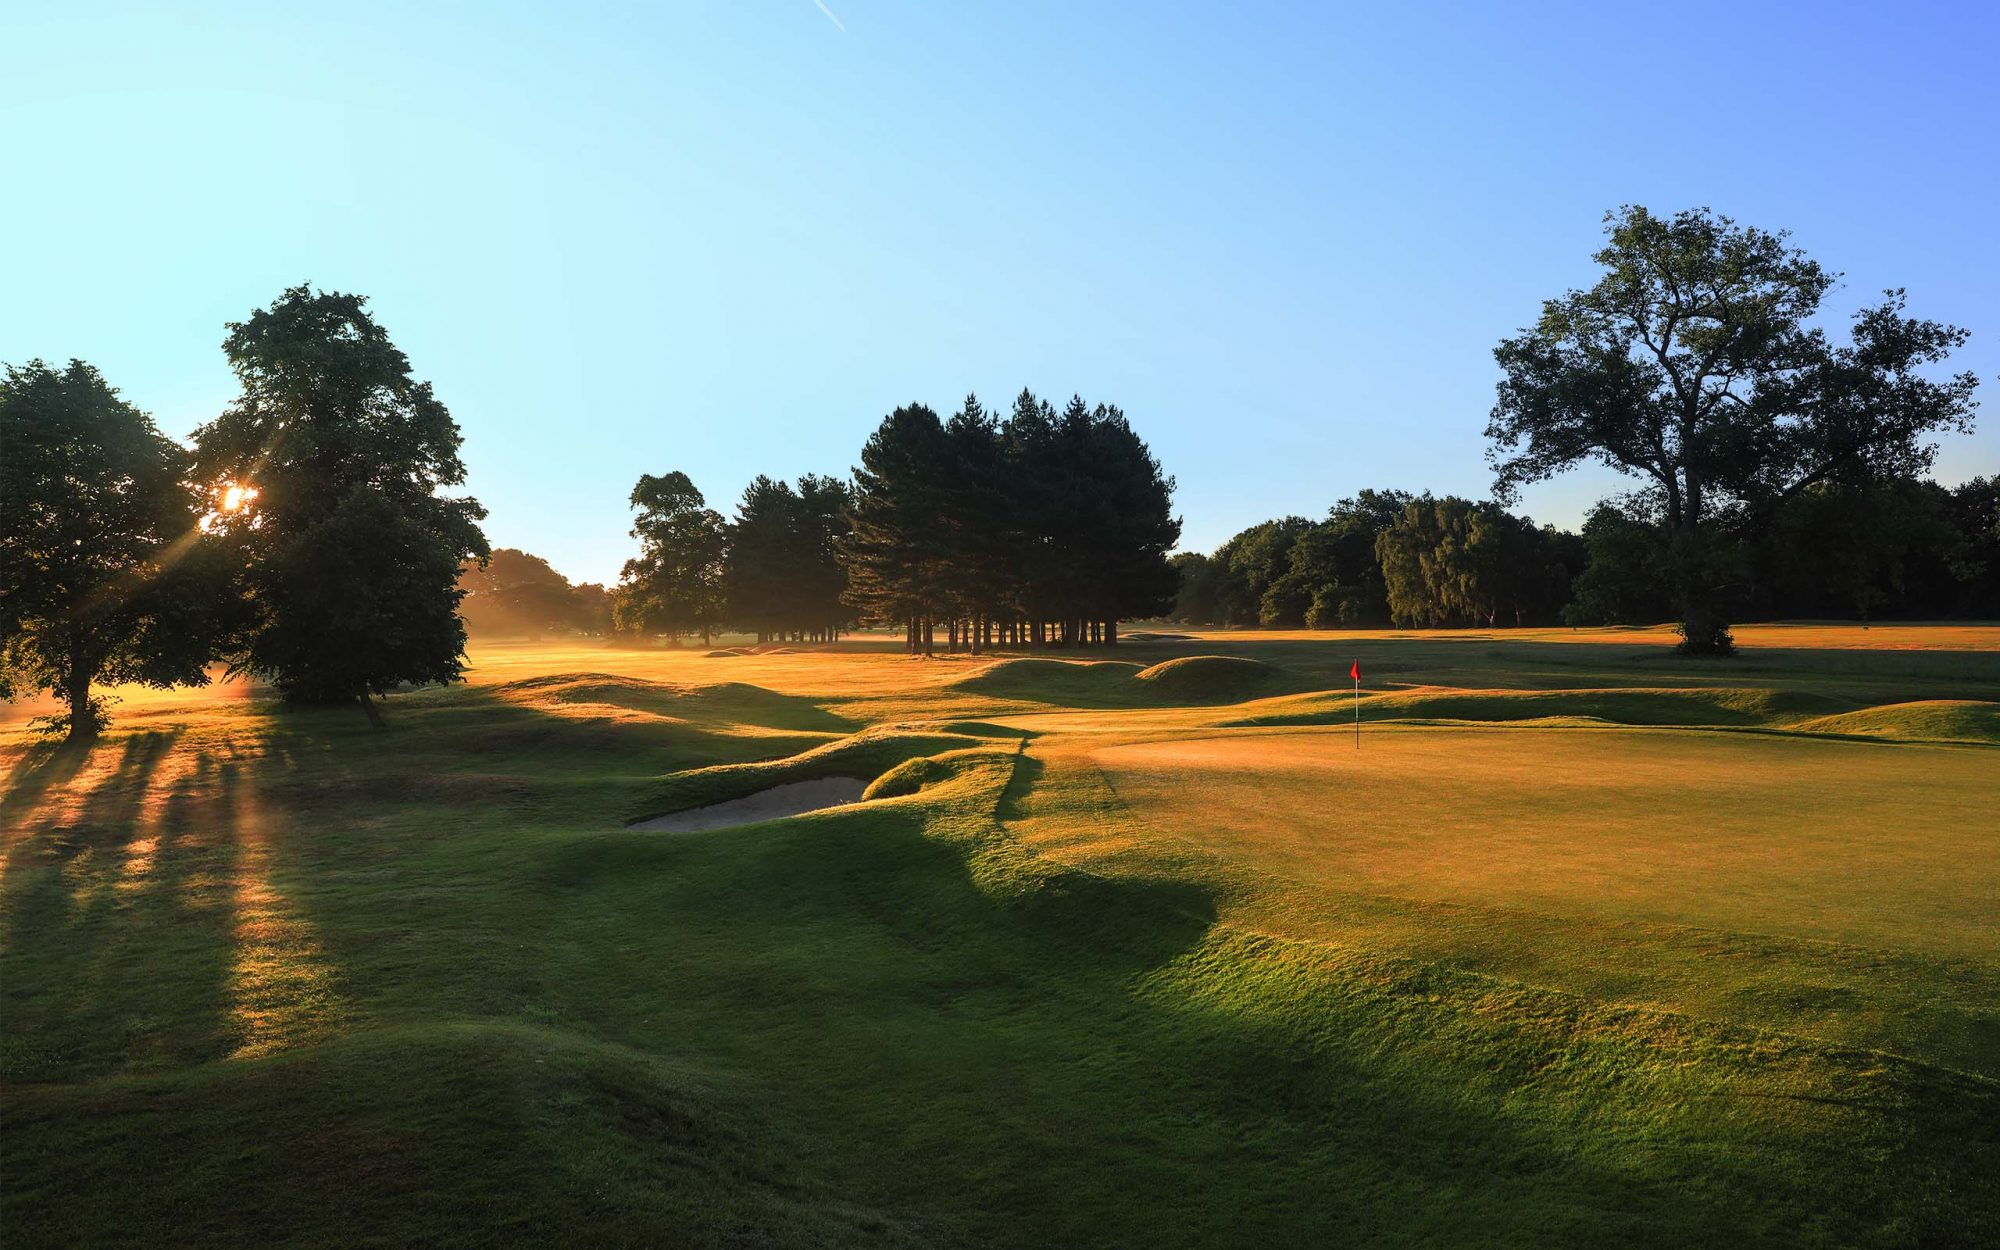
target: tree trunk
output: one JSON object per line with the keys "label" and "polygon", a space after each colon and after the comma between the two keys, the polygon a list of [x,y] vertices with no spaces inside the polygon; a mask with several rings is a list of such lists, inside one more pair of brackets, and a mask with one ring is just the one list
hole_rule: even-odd
{"label": "tree trunk", "polygon": [[90,701],[91,678],[94,666],[84,657],[80,639],[71,651],[71,667],[67,676],[65,696],[69,706],[69,725],[66,740],[73,743],[90,740],[96,736],[100,728]]}
{"label": "tree trunk", "polygon": [[1113,618],[1105,621],[1105,645],[1112,647],[1118,646],[1117,620]]}
{"label": "tree trunk", "polygon": [[378,730],[384,728],[385,723],[378,708],[368,693],[364,691],[358,697],[358,702],[372,727]]}
{"label": "tree trunk", "polygon": [[1678,650],[1690,655],[1725,656],[1734,653],[1733,638],[1728,624],[1700,592],[1692,590],[1684,603],[1680,631],[1683,638]]}

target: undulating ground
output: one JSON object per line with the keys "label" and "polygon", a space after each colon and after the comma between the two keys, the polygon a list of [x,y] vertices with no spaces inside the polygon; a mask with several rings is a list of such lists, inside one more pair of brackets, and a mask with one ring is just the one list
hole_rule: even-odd
{"label": "undulating ground", "polygon": [[[880,638],[821,649],[622,650],[550,643],[476,646],[468,685],[396,696],[379,733],[354,712],[282,710],[254,687],[132,694],[88,753],[36,745],[17,706],[0,729],[0,1236],[8,1247],[50,1245],[1989,1245],[2000,1241],[2000,626],[1746,626],[1737,660],[1684,662],[1661,630],[1147,637],[1091,657],[905,658]],[[625,824],[830,776],[868,783],[863,802],[756,825],[657,833]],[[1360,744],[1348,667],[1363,664]]]}

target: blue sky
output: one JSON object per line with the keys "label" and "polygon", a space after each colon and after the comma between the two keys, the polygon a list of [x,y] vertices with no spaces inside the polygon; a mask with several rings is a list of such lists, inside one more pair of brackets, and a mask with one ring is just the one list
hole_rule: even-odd
{"label": "blue sky", "polygon": [[[360,292],[458,418],[492,542],[534,550],[577,579],[611,579],[630,549],[625,496],[639,473],[685,469],[725,514],[751,475],[846,470],[879,416],[912,399],[952,408],[969,388],[1002,405],[1021,387],[1120,403],[1177,480],[1187,546],[1203,550],[1257,519],[1323,508],[1366,485],[1483,494],[1482,429],[1495,378],[1490,348],[1568,286],[1586,284],[1606,208],[1710,206],[1794,238],[1847,280],[1830,302],[1842,317],[1887,285],[1908,287],[1912,310],[1974,331],[1959,363],[1983,376],[1989,411],[1980,433],[1947,441],[1937,475],[1948,482],[2000,470],[1999,5],[1271,5],[906,3],[796,0],[601,5],[422,3],[332,5],[13,5],[0,7],[0,128],[10,149],[0,207],[0,360],[87,358],[176,436],[216,413],[234,392],[219,346],[224,326],[298,281]],[[1527,495],[1536,517],[1571,524],[1614,481],[1585,472]]]}

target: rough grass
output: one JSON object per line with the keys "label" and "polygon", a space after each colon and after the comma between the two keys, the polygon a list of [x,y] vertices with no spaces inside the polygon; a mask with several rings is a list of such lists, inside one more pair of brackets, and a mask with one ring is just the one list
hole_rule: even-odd
{"label": "rough grass", "polygon": [[[1642,635],[1363,639],[1371,698],[1433,700],[1354,750],[1344,727],[1217,728],[1273,710],[1143,694],[1139,665],[1028,667],[906,659],[867,639],[830,651],[733,656],[549,646],[482,649],[470,688],[395,697],[382,734],[346,714],[284,712],[241,688],[131,700],[112,735],[87,754],[0,743],[0,1217],[11,1245],[1220,1245],[1982,1245],[2000,1239],[2000,952],[1994,948],[1989,746],[1854,741],[1947,699],[1978,728],[1998,669],[1957,649],[2000,635],[1954,630],[1949,648],[1885,654],[1838,641],[1689,669]],[[877,778],[879,802],[743,829],[660,836],[621,828],[626,819],[832,772]],[[1205,636],[1187,650],[1266,661],[1285,689],[1332,688],[1289,712],[1333,711],[1358,640]],[[1559,729],[1480,708],[1553,691],[1572,699]]]}

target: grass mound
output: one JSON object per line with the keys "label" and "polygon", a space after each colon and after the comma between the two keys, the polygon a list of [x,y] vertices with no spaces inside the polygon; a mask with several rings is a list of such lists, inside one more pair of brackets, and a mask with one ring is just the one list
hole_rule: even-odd
{"label": "grass mound", "polygon": [[1803,732],[1854,735],[1913,741],[1954,742],[2000,745],[2000,703],[1975,700],[1928,700],[1887,705],[1812,719],[1794,727]]}
{"label": "grass mound", "polygon": [[1077,661],[1041,658],[1015,658],[996,661],[967,676],[950,683],[950,689],[1027,701],[1056,703],[1080,701],[1093,704],[1124,701],[1131,680],[1143,667],[1135,663],[1116,661]]}
{"label": "grass mound", "polygon": [[[1474,690],[1423,688],[1364,697],[1364,719],[1425,721],[1602,723],[1635,726],[1774,727],[1793,724],[1803,718],[1850,710],[1851,704],[1815,694],[1759,688],[1621,688],[1542,690]],[[1253,714],[1228,724],[1254,726],[1343,723],[1353,715],[1352,696],[1337,690],[1265,702]]]}
{"label": "grass mound", "polygon": [[1272,693],[1286,686],[1284,671],[1257,659],[1207,655],[1179,657],[1149,666],[1124,661],[1023,658],[1000,660],[950,684],[948,689],[1040,703],[1103,708],[1226,703]]}
{"label": "grass mound", "polygon": [[[9,1143],[60,1133],[73,1153],[67,1158],[5,1150],[11,1204],[37,1218],[8,1220],[22,1244],[253,1245],[265,1229],[312,1230],[300,1239],[311,1244],[712,1244],[722,1227],[746,1244],[918,1244],[892,1222],[850,1202],[799,1168],[763,1127],[744,1122],[737,1097],[670,1059],[550,1027],[486,1021],[453,1021],[373,1030],[259,1061],[215,1063],[167,1074],[80,1085],[17,1086],[9,1094]],[[228,1164],[162,1168],[143,1126],[171,1119],[182,1156]],[[59,1196],[82,1183],[94,1196],[90,1203],[62,1202]]]}
{"label": "grass mound", "polygon": [[1282,674],[1270,665],[1256,659],[1208,655],[1179,657],[1145,668],[1133,676],[1154,695],[1187,702],[1228,702],[1242,700],[1270,690],[1282,682]]}
{"label": "grass mound", "polygon": [[501,701],[544,707],[606,707],[653,716],[801,732],[839,732],[854,729],[854,724],[822,709],[815,701],[743,682],[690,685],[592,672],[522,679],[490,688]]}
{"label": "grass mound", "polygon": [[862,796],[863,801],[903,797],[920,793],[962,776],[968,764],[990,758],[993,751],[988,747],[912,758],[884,773],[868,786]]}
{"label": "grass mound", "polygon": [[792,756],[748,763],[717,765],[678,772],[661,779],[646,792],[627,824],[745,797],[784,783],[830,777],[854,777],[871,781],[908,760],[974,747],[993,747],[992,741],[966,734],[884,727],[858,733]]}

